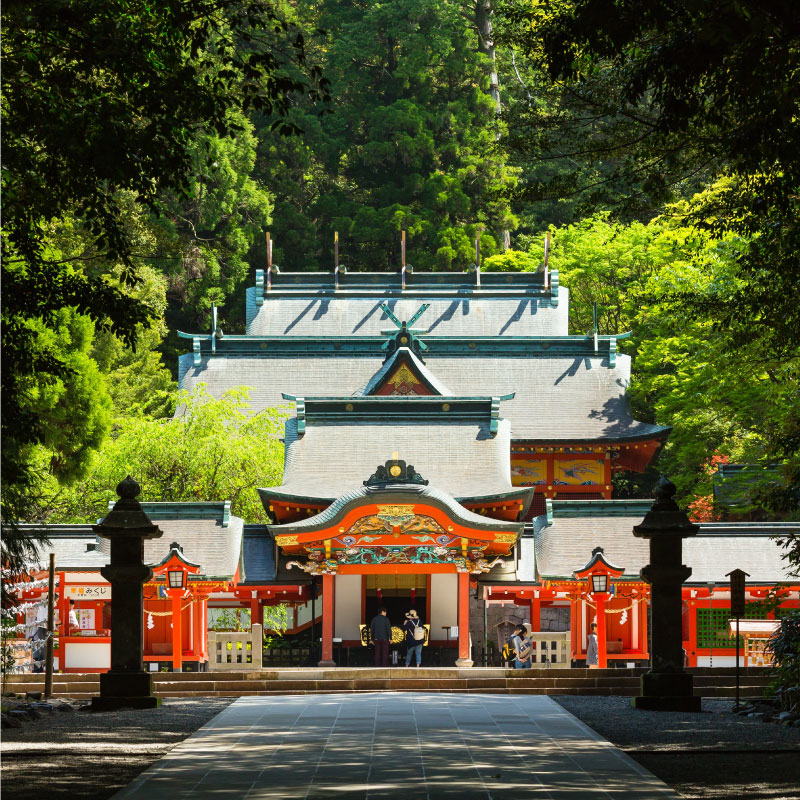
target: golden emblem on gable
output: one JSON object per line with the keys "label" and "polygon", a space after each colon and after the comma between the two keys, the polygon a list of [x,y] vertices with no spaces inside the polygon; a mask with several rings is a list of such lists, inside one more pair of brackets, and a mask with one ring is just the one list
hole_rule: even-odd
{"label": "golden emblem on gable", "polygon": [[415,505],[378,505],[377,508],[379,517],[404,517],[413,516],[415,509]]}
{"label": "golden emblem on gable", "polygon": [[512,544],[516,542],[518,537],[516,533],[496,533],[494,538],[495,542],[500,543]]}
{"label": "golden emblem on gable", "polygon": [[281,536],[277,536],[276,541],[277,545],[281,547],[289,546],[298,544],[297,538],[298,539],[297,535],[285,535]]}

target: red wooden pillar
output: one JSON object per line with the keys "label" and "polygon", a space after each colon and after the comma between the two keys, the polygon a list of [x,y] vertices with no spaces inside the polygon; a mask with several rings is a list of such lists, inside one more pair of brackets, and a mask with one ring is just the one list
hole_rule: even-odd
{"label": "red wooden pillar", "polygon": [[[65,584],[65,574],[61,571],[58,575],[59,582],[58,585],[58,592],[59,598],[58,602],[59,614],[59,632],[60,636],[69,636],[69,600],[67,596],[67,588]],[[62,659],[66,649],[63,645],[60,649],[60,655]],[[64,666],[60,661],[58,666],[63,670]]]}
{"label": "red wooden pillar", "polygon": [[688,612],[689,616],[688,645],[688,650],[689,666],[693,668],[697,666],[697,611],[697,603],[693,598],[688,601],[689,608]]}
{"label": "red wooden pillar", "polygon": [[336,666],[333,656],[334,607],[334,575],[326,573],[322,577],[323,608],[322,619],[322,644],[321,659],[317,664],[322,667],[329,667]]}
{"label": "red wooden pillar", "polygon": [[597,623],[598,655],[598,668],[607,668],[606,620],[605,608],[606,602],[606,597],[604,593],[597,593],[595,596],[596,601]]}
{"label": "red wooden pillar", "polygon": [[650,598],[649,594],[640,605],[641,627],[641,650],[643,654],[649,657],[648,636],[648,626],[647,621]]}
{"label": "red wooden pillar", "polygon": [[198,595],[195,599],[193,610],[194,614],[194,620],[196,635],[196,640],[195,651],[198,661],[205,661],[206,639],[206,632],[203,625],[203,607],[205,599],[203,595]]}
{"label": "red wooden pillar", "polygon": [[580,612],[580,600],[573,597],[570,601],[570,645],[571,649],[570,656],[570,660],[575,660],[578,656],[579,648],[578,644],[579,640]]}
{"label": "red wooden pillar", "polygon": [[469,572],[458,572],[458,596],[457,600],[458,616],[458,648],[459,656],[456,662],[456,666],[463,667],[473,667],[470,650],[469,607]]}
{"label": "red wooden pillar", "polygon": [[260,613],[261,609],[260,602],[257,596],[251,598],[250,602],[251,628],[253,624],[261,624],[263,620],[263,614]]}
{"label": "red wooden pillar", "polygon": [[530,613],[531,627],[532,631],[537,632],[541,631],[541,621],[540,617],[541,601],[539,598],[533,598],[530,603]]}
{"label": "red wooden pillar", "polygon": [[181,597],[176,592],[172,597],[172,607],[171,612],[173,629],[172,630],[172,664],[174,673],[182,671],[182,642],[181,609]]}

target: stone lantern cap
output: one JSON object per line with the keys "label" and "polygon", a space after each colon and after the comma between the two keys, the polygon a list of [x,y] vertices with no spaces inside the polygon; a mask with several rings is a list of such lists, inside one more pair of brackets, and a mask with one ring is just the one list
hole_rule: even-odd
{"label": "stone lantern cap", "polygon": [[98,535],[108,538],[123,535],[133,535],[147,539],[160,538],[163,534],[160,528],[151,521],[136,498],[141,492],[140,486],[129,474],[116,488],[119,499],[101,522],[92,528]]}
{"label": "stone lantern cap", "polygon": [[700,526],[691,523],[686,512],[680,509],[674,499],[676,491],[676,486],[663,475],[657,483],[655,490],[655,500],[650,511],[648,511],[641,523],[633,527],[634,536],[648,539],[654,536],[677,536],[683,538],[696,535]]}

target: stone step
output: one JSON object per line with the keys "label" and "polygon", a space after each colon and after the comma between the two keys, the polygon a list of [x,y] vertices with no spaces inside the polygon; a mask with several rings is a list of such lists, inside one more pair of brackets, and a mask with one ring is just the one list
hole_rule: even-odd
{"label": "stone step", "polygon": [[[343,668],[335,669],[301,668],[271,669],[259,671],[227,671],[188,673],[153,673],[155,694],[162,697],[189,697],[206,696],[235,697],[251,695],[322,694],[333,692],[358,693],[383,690],[406,691],[518,694],[549,694],[634,696],[638,694],[642,669],[616,669],[600,670],[578,669],[536,669],[520,671],[497,668],[401,668],[384,669],[368,668]],[[695,695],[711,697],[733,697],[735,693],[735,668],[703,668],[694,671]],[[99,694],[99,674],[54,674],[53,695],[83,699]],[[763,669],[751,668],[740,673],[740,693],[742,697],[760,696],[770,679]],[[9,676],[7,689],[12,692],[43,691],[44,674]]]}

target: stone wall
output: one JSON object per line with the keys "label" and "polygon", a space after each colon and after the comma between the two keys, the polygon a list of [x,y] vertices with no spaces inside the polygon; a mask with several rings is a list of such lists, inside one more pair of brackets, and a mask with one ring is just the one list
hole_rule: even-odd
{"label": "stone wall", "polygon": [[[530,623],[530,605],[519,606],[508,603],[503,605],[489,604],[486,615],[486,637],[496,650],[501,650],[516,624]],[[570,627],[570,606],[557,606],[555,607],[542,607],[540,614],[540,631],[568,631]],[[484,602],[470,597],[470,629],[473,646],[481,648],[484,638],[483,626],[484,616]]]}

